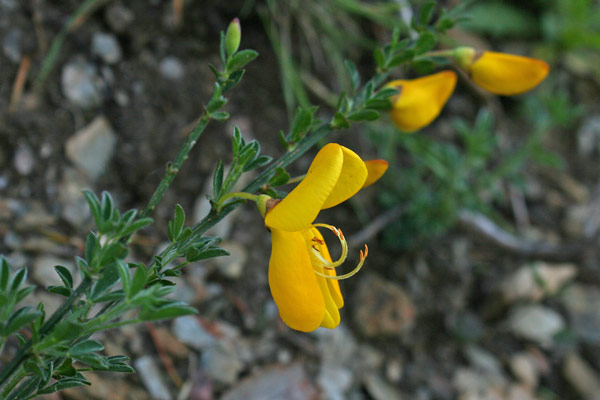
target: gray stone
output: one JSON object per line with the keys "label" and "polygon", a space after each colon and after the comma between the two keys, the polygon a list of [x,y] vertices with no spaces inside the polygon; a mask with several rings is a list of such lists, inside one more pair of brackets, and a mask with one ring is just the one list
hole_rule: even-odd
{"label": "gray stone", "polygon": [[14,157],[14,164],[15,168],[20,175],[27,176],[32,172],[35,165],[35,158],[32,149],[26,144],[22,144],[17,147]]}
{"label": "gray stone", "polygon": [[106,169],[107,165],[113,154],[116,141],[116,136],[107,119],[102,116],[98,116],[88,125],[69,138],[66,144],[66,155],[73,163],[93,179],[97,179]]}
{"label": "gray stone", "polygon": [[76,56],[62,69],[61,82],[63,92],[69,101],[75,105],[84,108],[92,108],[100,105],[103,99],[102,93],[103,83],[94,64],[88,63],[82,56]]}
{"label": "gray stone", "polygon": [[584,120],[577,133],[577,142],[579,153],[587,157],[600,153],[600,115],[593,115]]}
{"label": "gray stone", "polygon": [[538,384],[540,372],[537,366],[536,361],[532,355],[528,353],[519,353],[510,357],[509,364],[511,370],[514,376],[523,384],[530,388],[536,388]]}
{"label": "gray stone", "polygon": [[173,332],[176,338],[183,343],[184,343],[197,350],[201,350],[215,344],[215,338],[205,330],[196,317],[192,316],[184,316],[174,320],[173,325]]}
{"label": "gray stone", "polygon": [[551,345],[554,335],[565,329],[565,323],[563,317],[554,310],[544,306],[538,305],[524,305],[513,309],[509,317],[508,322],[509,329],[516,335],[526,339],[532,340],[544,345]]}
{"label": "gray stone", "polygon": [[107,33],[100,32],[96,32],[93,36],[92,41],[92,53],[100,57],[105,63],[110,64],[116,64],[121,60],[122,54],[121,48],[117,39],[114,35]]}
{"label": "gray stone", "polygon": [[549,264],[542,262],[535,262],[523,266],[503,280],[500,284],[500,288],[504,299],[507,303],[519,300],[527,300],[538,301],[546,297],[554,294],[577,275],[577,267],[573,264]]}
{"label": "gray stone", "polygon": [[562,294],[561,299],[565,306],[572,326],[578,337],[585,341],[592,343],[597,343],[600,338],[600,289],[589,285],[576,284],[571,286]]}
{"label": "gray stone", "polygon": [[162,76],[167,79],[176,80],[183,78],[185,71],[184,67],[180,60],[172,56],[168,56],[161,60],[159,66],[159,70]]}
{"label": "gray stone", "polygon": [[151,398],[159,400],[171,400],[172,398],[171,394],[166,384],[163,382],[162,377],[164,373],[160,371],[154,360],[151,356],[146,355],[139,358],[134,361],[134,366],[138,375],[151,396]]}
{"label": "gray stone", "polygon": [[120,33],[125,31],[135,18],[135,16],[133,12],[121,4],[117,3],[113,4],[106,8],[105,14],[105,18],[107,23],[114,32]]}
{"label": "gray stone", "polygon": [[78,279],[78,275],[75,272],[75,267],[72,261],[51,256],[40,256],[33,261],[33,265],[32,278],[40,285],[46,287],[52,285],[56,286],[63,284],[53,266],[59,265],[63,266],[70,270],[73,277]]}
{"label": "gray stone", "polygon": [[84,227],[90,216],[89,206],[82,194],[82,190],[90,186],[84,175],[80,172],[72,168],[66,168],[63,172],[63,176],[58,187],[58,200],[61,207],[61,216],[73,226],[80,229],[83,225]]}
{"label": "gray stone", "polygon": [[211,259],[211,263],[215,264],[221,274],[230,279],[238,279],[242,274],[247,258],[247,252],[244,246],[234,242],[223,242],[218,245],[228,251],[231,255]]}
{"label": "gray stone", "polygon": [[255,399],[266,400],[278,400],[282,399],[291,400],[300,400],[317,398],[317,393],[314,387],[309,380],[304,370],[300,364],[292,364],[291,366],[284,368],[275,367],[254,375],[246,379],[238,385],[224,394],[221,400],[251,400]]}
{"label": "gray stone", "polygon": [[416,316],[416,308],[407,294],[400,286],[392,282],[379,277],[372,273],[361,280],[359,286],[357,300],[357,305],[354,309],[354,318],[361,330],[366,336],[389,335],[396,335],[406,333],[413,327]]}
{"label": "gray stone", "polygon": [[407,398],[404,396],[391,385],[383,380],[378,374],[372,372],[366,374],[363,378],[367,391],[372,398],[376,400],[401,400]]}
{"label": "gray stone", "polygon": [[567,381],[578,391],[581,397],[587,400],[600,400],[600,379],[599,379],[596,371],[576,353],[570,353],[565,359],[562,372]]}
{"label": "gray stone", "polygon": [[8,59],[14,63],[19,63],[22,58],[22,50],[21,46],[23,37],[22,31],[18,29],[10,29],[4,36],[2,43],[2,48],[5,55]]}
{"label": "gray stone", "polygon": [[233,342],[228,340],[218,342],[204,351],[201,357],[201,365],[208,375],[214,380],[223,384],[231,384],[235,382],[239,374],[243,370],[244,365]]}

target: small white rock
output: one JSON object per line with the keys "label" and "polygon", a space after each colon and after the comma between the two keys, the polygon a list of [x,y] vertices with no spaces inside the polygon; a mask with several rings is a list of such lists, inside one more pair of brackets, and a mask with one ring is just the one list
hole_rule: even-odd
{"label": "small white rock", "polygon": [[121,48],[117,39],[114,35],[102,32],[98,32],[94,34],[92,41],[92,53],[100,57],[105,63],[110,64],[116,64],[121,60],[122,54]]}
{"label": "small white rock", "polygon": [[512,312],[508,321],[509,328],[514,334],[523,338],[538,342],[543,345],[547,345],[552,344],[553,336],[565,328],[565,322],[562,316],[552,309],[539,305],[526,305],[515,308]]}

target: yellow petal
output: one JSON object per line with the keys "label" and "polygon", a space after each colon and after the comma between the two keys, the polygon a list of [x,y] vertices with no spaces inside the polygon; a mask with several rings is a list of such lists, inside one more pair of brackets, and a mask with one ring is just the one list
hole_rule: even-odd
{"label": "yellow petal", "polygon": [[286,232],[271,228],[272,240],[272,249],[268,274],[270,290],[273,298],[278,307],[281,318],[292,329],[307,332],[313,331],[319,327],[323,321],[325,313],[325,304],[320,286],[314,273],[306,243],[302,232]]}
{"label": "yellow petal", "polygon": [[385,86],[397,88],[401,92],[392,99],[393,107],[390,114],[393,121],[399,129],[408,132],[413,132],[431,123],[440,113],[453,91],[456,84],[457,77],[455,72],[447,70],[435,74],[412,80],[398,80],[390,82]]}
{"label": "yellow petal", "polygon": [[504,95],[513,95],[525,92],[533,88],[545,79],[549,71],[549,67],[547,63],[541,60],[516,55],[486,51],[481,56],[474,61],[470,68],[471,78],[476,84],[493,93]]}
{"label": "yellow petal", "polygon": [[278,204],[266,214],[265,222],[266,226],[288,231],[299,231],[309,228],[336,185],[344,162],[344,153],[338,144],[330,143],[322,148],[314,159],[304,179]]}
{"label": "yellow petal", "polygon": [[340,146],[343,154],[343,162],[340,174],[335,186],[327,199],[321,208],[324,209],[335,206],[348,199],[358,192],[367,178],[368,172],[364,162],[362,160],[355,152],[343,146]]}
{"label": "yellow petal", "polygon": [[[326,309],[332,317],[338,316],[335,325],[339,324],[339,313],[337,309],[342,308],[344,304],[343,297],[341,293],[338,281],[333,279],[327,279],[317,275],[326,305]],[[305,231],[304,236],[310,252],[310,247],[314,246],[318,250],[325,260],[332,262],[332,260],[328,248],[322,235],[319,230],[313,227],[309,230]],[[328,269],[318,268],[317,270],[322,273],[332,276],[336,276],[336,272],[335,269]],[[313,266],[320,264],[319,260],[315,257],[313,253],[310,253]],[[313,242],[313,238],[319,239]]]}
{"label": "yellow petal", "polygon": [[365,188],[371,185],[381,178],[388,168],[388,162],[384,160],[380,159],[371,160],[364,161],[368,171],[368,175],[366,180],[361,188]]}

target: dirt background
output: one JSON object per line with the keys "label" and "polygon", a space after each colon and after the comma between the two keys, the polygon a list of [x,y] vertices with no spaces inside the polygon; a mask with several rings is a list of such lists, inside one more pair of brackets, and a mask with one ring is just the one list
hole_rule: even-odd
{"label": "dirt background", "polygon": [[[546,144],[560,151],[567,165],[560,173],[535,170],[526,171],[528,190],[525,195],[531,225],[525,236],[558,245],[549,253],[499,248],[469,221],[411,251],[394,251],[381,247],[376,236],[368,239],[370,254],[363,272],[342,284],[346,300],[340,329],[304,334],[291,331],[280,322],[266,282],[271,239],[254,207],[243,206],[210,233],[222,236],[231,257],[188,266],[174,296],[199,308],[199,316],[126,328],[101,335],[108,355],[128,354],[139,374],[128,376],[103,373],[86,374],[94,385],[57,394],[54,399],[284,399],[591,399],[600,397],[600,294],[595,243],[598,176],[594,161],[598,153],[597,80],[559,69],[578,100],[588,104],[587,113],[578,120],[576,132],[552,131]],[[30,282],[43,286],[57,279],[51,267],[56,264],[73,266],[73,257],[81,254],[85,235],[92,227],[80,189],[110,190],[120,209],[143,208],[211,93],[213,78],[207,64],[218,64],[218,35],[246,2],[185,1],[182,23],[175,24],[172,1],[109,1],[69,35],[43,88],[35,92],[33,84],[49,46],[80,2],[0,0],[0,253],[6,255],[14,267],[30,266]],[[276,132],[287,129],[287,115],[279,82],[279,67],[259,17],[252,11],[242,20],[244,48],[256,49],[261,56],[248,67],[241,85],[230,93],[226,110],[233,116],[227,123],[210,123],[155,214],[156,225],[135,237],[132,259],[147,260],[166,242],[166,224],[178,202],[185,208],[190,225],[202,217],[213,169],[219,159],[229,161],[233,125],[241,127],[244,137],[259,139],[264,155],[281,155]],[[363,229],[352,210],[367,209],[367,221],[382,215],[375,188],[362,192],[353,203],[322,214],[321,220],[341,226],[349,237]],[[431,136],[449,131],[448,114],[474,117],[478,105],[486,102],[461,88],[440,119],[424,132]],[[359,127],[331,139],[349,145],[367,160],[378,153]],[[14,83],[25,58],[31,61],[19,102],[10,101]],[[44,301],[50,311],[61,299],[39,289],[31,302]],[[502,100],[507,126],[519,126],[510,113],[512,102]],[[82,159],[68,149],[79,144],[95,151]],[[307,155],[290,169],[301,174],[311,161]],[[356,262],[359,246],[354,247],[349,263]],[[6,362],[14,348],[9,347],[0,360]],[[580,147],[578,139],[586,134],[590,141]],[[561,243],[578,244],[575,251],[563,247]],[[503,209],[510,221],[514,210]]]}

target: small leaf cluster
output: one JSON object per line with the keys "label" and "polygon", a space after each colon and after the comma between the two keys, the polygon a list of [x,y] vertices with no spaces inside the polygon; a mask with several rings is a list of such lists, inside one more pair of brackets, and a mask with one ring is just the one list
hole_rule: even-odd
{"label": "small leaf cluster", "polygon": [[308,134],[309,134],[314,124],[321,122],[314,117],[318,109],[317,105],[311,107],[305,108],[301,107],[297,108],[292,124],[288,133],[286,135],[283,131],[279,131],[279,138],[282,145],[286,151],[293,150],[297,144],[299,142]]}
{"label": "small leaf cluster", "polygon": [[23,307],[16,310],[16,305],[33,291],[36,287],[25,285],[27,274],[27,268],[22,268],[11,274],[11,270],[7,261],[4,257],[0,257],[0,349],[7,338],[11,335],[15,334],[20,330],[37,318],[41,316],[41,312],[30,307]]}
{"label": "small leaf cluster", "polygon": [[233,158],[226,175],[224,172],[224,165],[221,159],[219,161],[213,177],[213,196],[212,201],[213,205],[218,204],[220,199],[231,191],[243,173],[263,167],[272,161],[272,157],[260,154],[261,148],[260,143],[254,139],[246,143],[239,128],[235,125],[232,142],[232,148]]}

